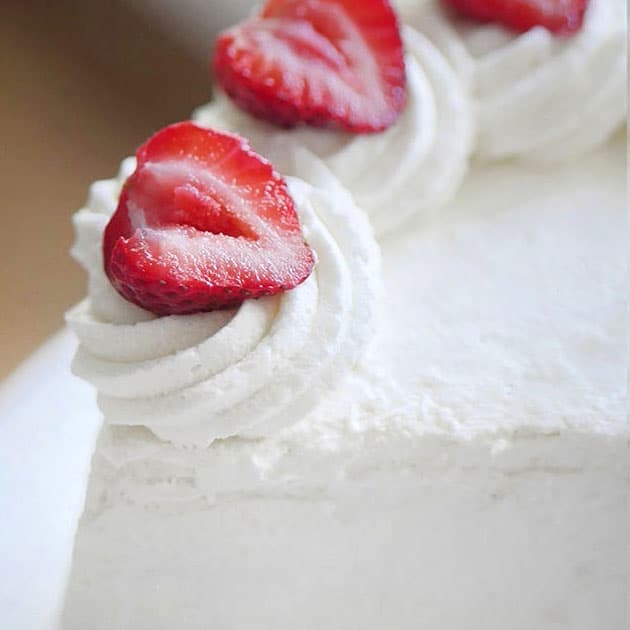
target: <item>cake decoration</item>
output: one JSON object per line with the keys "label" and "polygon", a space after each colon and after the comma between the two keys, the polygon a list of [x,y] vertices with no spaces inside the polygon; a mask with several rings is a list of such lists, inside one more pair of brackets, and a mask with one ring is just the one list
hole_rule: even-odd
{"label": "cake decoration", "polygon": [[[242,302],[238,307],[183,315],[158,316],[122,298],[107,278],[103,261],[105,228],[115,210],[123,186],[136,167],[135,160],[124,160],[118,178],[94,183],[86,205],[74,218],[77,239],[72,253],[88,273],[88,297],[69,312],[66,320],[81,342],[73,364],[73,372],[97,387],[99,406],[108,425],[146,428],[163,442],[204,448],[215,440],[232,436],[251,437],[273,434],[303,418],[344,383],[370,349],[378,328],[381,290],[380,254],[368,222],[353,200],[321,163],[303,150],[294,155],[298,168],[312,183],[289,177],[285,182],[317,263],[307,280],[292,290]],[[255,160],[251,175],[256,182],[260,165]],[[236,159],[241,159],[237,143]]]}
{"label": "cake decoration", "polygon": [[[292,163],[286,156],[302,146],[320,158],[355,198],[359,207],[367,213],[378,238],[394,232],[404,224],[414,219],[425,221],[433,219],[456,192],[468,170],[469,158],[474,146],[474,129],[473,110],[466,83],[458,73],[446,54],[418,29],[404,25],[400,31],[405,49],[404,62],[406,77],[406,104],[395,124],[379,134],[346,133],[343,129],[326,129],[304,125],[283,129],[260,118],[235,103],[231,85],[221,80],[221,68],[217,74],[219,85],[212,102],[195,111],[192,118],[201,125],[242,134],[248,138],[255,150],[266,156],[281,173],[304,177],[304,173],[291,171]],[[269,84],[269,91],[281,93],[277,85]],[[367,7],[371,3],[353,3]]]}
{"label": "cake decoration", "polygon": [[128,300],[158,315],[186,314],[236,306],[248,298],[257,298],[294,288],[306,280],[312,271],[315,261],[313,253],[304,240],[293,201],[284,180],[267,161],[252,151],[245,140],[237,136],[201,128],[188,121],[169,126],[154,135],[137,152],[137,168],[124,184],[116,210],[105,231],[103,246],[105,271],[116,290]]}
{"label": "cake decoration", "polygon": [[321,127],[342,129],[354,133],[381,132],[397,120],[405,105],[405,67],[402,42],[395,13],[387,0],[268,0],[258,15],[227,30],[219,36],[213,61],[214,74],[219,85],[242,108],[250,113],[280,126],[291,127],[301,123]]}
{"label": "cake decoration", "polygon": [[581,28],[588,0],[443,0],[444,4],[454,8],[466,16],[485,21],[496,22],[516,31],[523,32],[537,26],[541,26],[558,35],[571,35]]}
{"label": "cake decoration", "polygon": [[[476,129],[476,155],[484,160],[516,158],[533,163],[556,163],[574,160],[602,145],[627,119],[627,83],[626,0],[591,0],[586,4],[582,26],[569,37],[560,37],[540,24],[524,32],[516,32],[497,22],[483,22],[466,18],[456,11],[450,11],[442,0],[405,0],[400,2],[401,21],[423,33],[447,58],[471,92]],[[556,2],[547,2],[550,8],[557,6]]]}

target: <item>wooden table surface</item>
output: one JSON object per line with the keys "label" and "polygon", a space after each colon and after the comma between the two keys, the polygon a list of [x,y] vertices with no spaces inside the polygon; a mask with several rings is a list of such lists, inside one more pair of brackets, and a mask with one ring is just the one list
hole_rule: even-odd
{"label": "wooden table surface", "polygon": [[153,131],[167,123],[186,118],[194,107],[209,98],[210,83],[205,60],[191,58],[156,26],[132,12],[124,0],[96,3],[61,0],[55,3],[10,0],[0,3],[0,178],[2,197],[0,204],[0,285],[3,289],[0,317],[0,380],[62,323],[64,310],[84,294],[84,275],[67,253],[73,237],[69,217],[84,201],[91,180],[109,177],[116,173],[120,160],[131,152]]}

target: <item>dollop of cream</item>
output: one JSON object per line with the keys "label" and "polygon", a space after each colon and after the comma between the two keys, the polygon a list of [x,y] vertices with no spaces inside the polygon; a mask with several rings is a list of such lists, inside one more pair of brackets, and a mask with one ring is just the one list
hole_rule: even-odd
{"label": "dollop of cream", "polygon": [[255,149],[270,159],[281,172],[305,178],[305,173],[292,171],[287,159],[297,147],[304,147],[324,161],[328,167],[351,192],[360,208],[367,212],[378,237],[390,232],[412,217],[430,215],[435,212],[454,195],[466,173],[473,142],[472,115],[466,88],[443,54],[424,35],[405,27],[403,34],[406,50],[406,60],[408,100],[405,110],[395,125],[380,134],[354,135],[322,129],[306,127],[284,130],[252,117],[238,108],[220,92],[213,101],[195,111],[192,118],[199,124],[238,133],[248,138]]}
{"label": "dollop of cream", "polygon": [[89,296],[67,314],[67,321],[81,341],[73,366],[74,372],[96,386],[107,424],[146,427],[159,438],[179,446],[205,447],[215,439],[233,436],[264,437],[301,419],[332,391],[338,389],[369,348],[375,332],[380,289],[380,255],[369,224],[348,193],[316,158],[303,149],[293,152],[294,170],[305,173],[312,184],[291,177],[288,181],[308,241],[319,259],[315,271],[305,283],[290,292],[258,300],[248,300],[236,309],[185,316],[157,317],[125,301],[111,286],[103,271],[101,247],[103,230],[115,208],[122,183],[135,166],[133,159],[124,161],[117,179],[93,183],[86,207],[75,215],[76,240],[73,253],[89,274]]}
{"label": "dollop of cream", "polygon": [[572,36],[557,37],[541,26],[517,35],[498,25],[476,23],[446,12],[438,0],[419,2],[399,1],[402,18],[409,24],[423,32],[451,62],[464,82],[470,85],[475,98],[475,111],[478,130],[477,153],[480,158],[489,160],[516,157],[536,162],[558,162],[579,156],[604,143],[623,123],[626,117],[627,49],[626,26],[626,3],[622,0],[590,0],[581,30]]}

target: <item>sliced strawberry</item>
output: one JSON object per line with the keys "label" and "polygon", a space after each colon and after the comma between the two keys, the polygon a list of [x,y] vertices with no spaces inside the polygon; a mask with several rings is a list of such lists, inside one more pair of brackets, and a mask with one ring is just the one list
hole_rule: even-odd
{"label": "sliced strawberry", "polygon": [[454,8],[466,16],[486,21],[493,21],[520,32],[526,31],[536,26],[542,26],[554,33],[561,35],[568,35],[576,32],[581,28],[585,11],[589,0],[442,0],[445,4]]}
{"label": "sliced strawberry", "polygon": [[254,115],[279,125],[289,127],[301,123],[344,130],[355,133],[366,133],[382,131],[394,123],[403,109],[406,100],[403,46],[395,13],[387,0],[268,0],[258,16],[223,32],[217,40],[213,66],[216,79],[224,91],[242,108]]}
{"label": "sliced strawberry", "polygon": [[246,141],[237,136],[205,129],[188,122],[167,126],[149,139],[137,152],[137,168],[124,185],[117,208],[105,230],[103,244],[105,272],[116,290],[128,300],[159,315],[192,313],[237,305],[245,299],[274,294],[296,287],[310,275],[314,265],[314,255],[304,241],[294,204],[285,182],[269,163],[252,151]]}

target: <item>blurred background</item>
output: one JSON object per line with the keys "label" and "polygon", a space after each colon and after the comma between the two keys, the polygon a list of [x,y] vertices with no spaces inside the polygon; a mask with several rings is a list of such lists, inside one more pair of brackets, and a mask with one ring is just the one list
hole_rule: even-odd
{"label": "blurred background", "polygon": [[15,366],[62,324],[63,312],[84,294],[84,276],[67,252],[72,241],[71,214],[83,204],[90,181],[114,176],[123,157],[132,153],[147,136],[165,124],[187,118],[191,110],[209,99],[212,88],[207,62],[216,32],[247,14],[254,0],[231,0],[225,3],[214,0],[71,0],[0,0],[0,184],[2,189],[0,243],[0,281],[3,291],[0,318],[0,379],[4,378]]}

